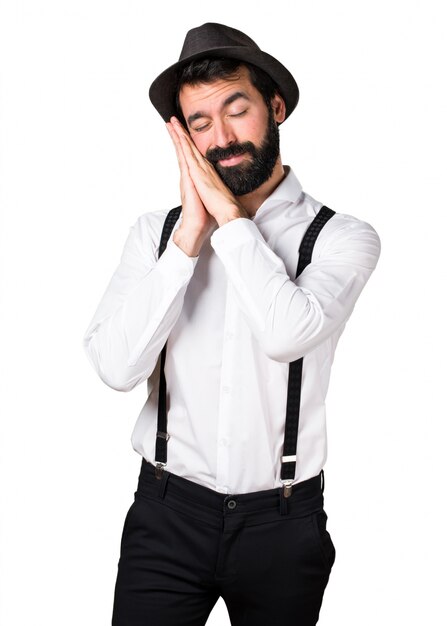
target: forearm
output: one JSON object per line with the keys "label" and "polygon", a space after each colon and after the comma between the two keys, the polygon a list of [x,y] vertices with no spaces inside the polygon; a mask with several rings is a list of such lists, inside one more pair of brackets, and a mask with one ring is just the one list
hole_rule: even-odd
{"label": "forearm", "polygon": [[357,235],[358,241],[350,237],[349,229],[332,238],[337,242],[338,249],[329,241],[327,245],[327,255],[313,262],[297,280],[291,279],[281,258],[268,246],[254,223],[245,220],[239,224],[229,224],[213,235],[211,244],[225,267],[228,278],[231,282],[240,308],[260,346],[269,358],[282,362],[290,362],[303,356],[326,339],[346,322],[360,293],[374,268],[378,257],[378,240],[374,231],[366,231]]}
{"label": "forearm", "polygon": [[198,256],[202,246],[206,238],[206,237],[199,233],[190,232],[192,233],[185,232],[181,227],[173,234],[173,240],[176,245],[188,256],[193,258]]}

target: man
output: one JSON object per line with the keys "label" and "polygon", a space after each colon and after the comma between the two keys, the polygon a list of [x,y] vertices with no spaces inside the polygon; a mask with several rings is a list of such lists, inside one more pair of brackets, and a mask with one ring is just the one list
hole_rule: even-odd
{"label": "man", "polygon": [[299,94],[295,80],[280,62],[262,51],[246,34],[224,25],[207,23],[188,32],[179,60],[151,84],[150,99],[165,121],[178,158],[182,206],[177,211],[164,208],[142,215],[131,229],[119,264],[83,340],[90,360],[105,384],[124,392],[147,380],[148,396],[131,437],[134,448],[143,457],[137,492],[124,522],[112,625],[197,626],[205,623],[219,596],[225,599],[232,626],[315,625],[318,619],[323,596],[335,558],[335,548],[327,528],[323,498],[326,452],[325,399],[335,347],[359,295],[377,263],[381,242],[371,225],[329,209],[305,193],[291,168],[282,164],[279,148],[279,128],[296,106]]}

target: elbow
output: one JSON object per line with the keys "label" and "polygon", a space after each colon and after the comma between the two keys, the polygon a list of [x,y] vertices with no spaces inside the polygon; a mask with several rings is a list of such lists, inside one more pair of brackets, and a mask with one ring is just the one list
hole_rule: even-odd
{"label": "elbow", "polygon": [[300,323],[291,328],[287,323],[280,324],[271,332],[262,336],[260,340],[261,348],[268,358],[278,362],[289,363],[299,359],[303,357],[311,351],[330,334],[331,329],[328,325],[322,310],[318,307],[312,309],[311,313],[302,319]]}
{"label": "elbow", "polygon": [[153,369],[152,364],[150,368],[144,367],[140,364],[131,365],[125,364],[123,366],[117,365],[115,362],[108,367],[103,364],[100,365],[97,371],[100,378],[105,384],[116,391],[125,392],[130,392],[141,383],[146,382]]}
{"label": "elbow", "polygon": [[124,392],[128,392],[134,389],[140,381],[136,380],[132,380],[125,376],[125,373],[114,372],[110,372],[98,371],[98,374],[101,380],[109,387],[117,391]]}
{"label": "elbow", "polygon": [[279,362],[285,363],[289,363],[301,358],[311,349],[308,342],[298,341],[289,337],[288,339],[282,336],[281,337],[277,336],[270,336],[268,339],[264,338],[261,343],[261,349],[269,359]]}
{"label": "elbow", "polygon": [[141,371],[137,371],[137,367],[130,367],[126,366],[122,367],[116,364],[123,358],[115,359],[104,359],[97,350],[95,350],[92,342],[85,342],[84,345],[85,352],[90,363],[94,370],[102,381],[109,387],[117,391],[126,392],[133,390],[136,386],[148,378]]}

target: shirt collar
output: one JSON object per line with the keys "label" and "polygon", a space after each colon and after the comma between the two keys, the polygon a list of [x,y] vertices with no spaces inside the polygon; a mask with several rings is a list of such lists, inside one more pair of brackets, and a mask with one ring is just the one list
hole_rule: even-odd
{"label": "shirt collar", "polygon": [[257,210],[253,219],[256,219],[262,212],[262,214],[268,209],[280,204],[297,202],[302,193],[302,187],[298,179],[290,166],[284,165],[285,177],[270,195],[260,206]]}

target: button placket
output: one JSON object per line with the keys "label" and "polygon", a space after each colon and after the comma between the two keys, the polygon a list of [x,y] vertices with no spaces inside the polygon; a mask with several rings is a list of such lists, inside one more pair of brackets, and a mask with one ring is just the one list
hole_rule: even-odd
{"label": "button placket", "polygon": [[224,323],[224,340],[222,346],[221,377],[219,411],[219,415],[217,429],[217,464],[216,471],[217,483],[221,485],[227,485],[230,472],[230,461],[229,456],[230,452],[229,439],[228,435],[230,431],[231,419],[231,412],[229,404],[231,401],[231,391],[232,349],[232,342],[226,341],[229,327],[233,329],[234,323],[234,307],[231,296],[229,298],[229,290],[230,286],[227,281],[225,314]]}

